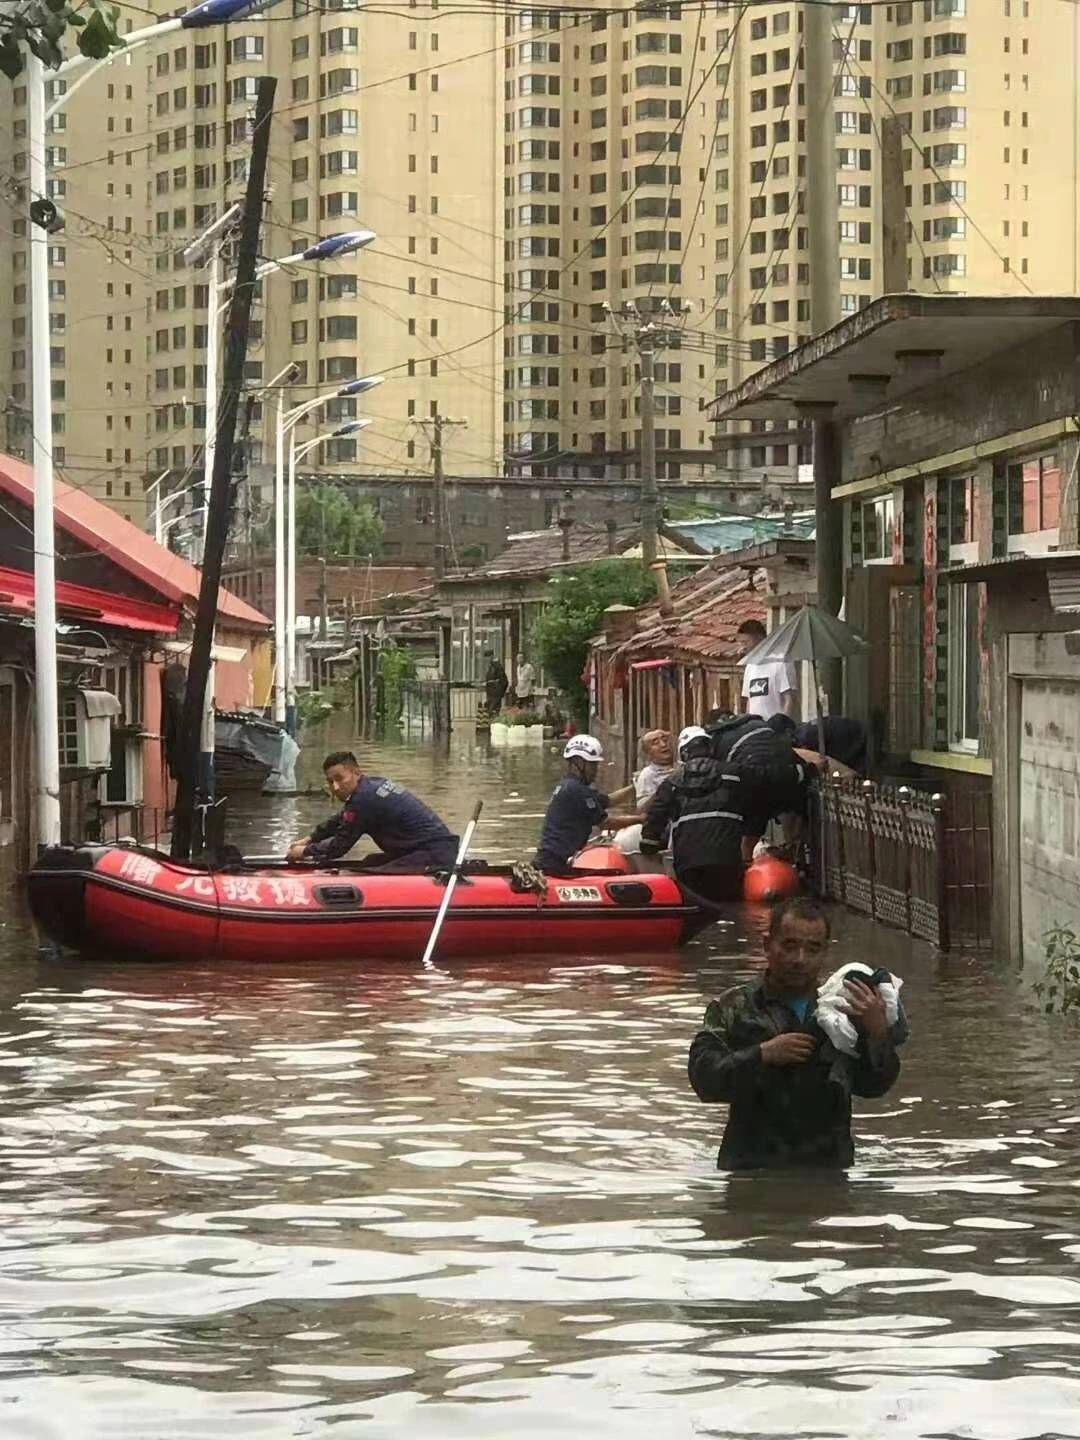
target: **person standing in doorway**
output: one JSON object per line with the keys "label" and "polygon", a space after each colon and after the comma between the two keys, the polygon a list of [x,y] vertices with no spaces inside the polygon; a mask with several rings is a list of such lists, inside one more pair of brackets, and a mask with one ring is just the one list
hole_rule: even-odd
{"label": "person standing in doorway", "polygon": [[504,697],[509,687],[509,679],[503,666],[492,650],[486,650],[485,655],[487,666],[484,679],[487,712],[491,716],[497,715],[502,706]]}
{"label": "person standing in doorway", "polygon": [[[794,716],[798,715],[798,677],[796,667],[783,661],[765,661],[743,665],[742,711],[766,720],[778,712]],[[755,619],[748,619],[741,624],[737,632],[741,656],[745,656],[765,640],[767,633],[763,624]]]}
{"label": "person standing in doorway", "polygon": [[515,694],[517,703],[520,707],[527,708],[532,705],[535,687],[535,670],[532,664],[528,661],[523,653],[519,653],[516,658],[515,683]]}

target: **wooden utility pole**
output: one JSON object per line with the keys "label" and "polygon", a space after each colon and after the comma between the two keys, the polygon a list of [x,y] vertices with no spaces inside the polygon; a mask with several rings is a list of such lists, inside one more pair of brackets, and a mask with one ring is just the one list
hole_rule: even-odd
{"label": "wooden utility pole", "polygon": [[641,536],[643,564],[646,569],[654,563],[657,557],[659,524],[659,502],[657,478],[655,424],[655,354],[658,337],[654,326],[647,324],[637,330],[636,339],[641,369],[640,403],[641,437]]}
{"label": "wooden utility pole", "polygon": [[443,439],[444,429],[448,427],[467,427],[467,421],[452,420],[436,412],[429,422],[421,422],[424,429],[430,422],[432,430],[430,442],[431,449],[433,488],[433,526],[434,532],[433,557],[435,581],[444,579],[446,566],[447,536]]}
{"label": "wooden utility pole", "polygon": [[907,260],[907,226],[903,164],[903,131],[899,117],[891,116],[884,119],[881,126],[882,225],[883,255],[882,293],[887,295],[906,292],[909,288]]}
{"label": "wooden utility pole", "polygon": [[[840,321],[840,266],[834,92],[833,7],[810,0],[803,5],[807,116],[807,159],[806,196],[810,249],[810,314],[812,331],[816,336]],[[836,616],[843,601],[843,575],[841,509],[832,499],[832,489],[839,481],[839,444],[835,425],[827,413],[812,414],[815,506],[817,597],[820,606]],[[838,664],[821,667],[830,713],[840,713],[842,706],[842,678]]]}
{"label": "wooden utility pole", "polygon": [[276,82],[271,76],[258,79],[252,150],[239,240],[237,273],[226,322],[225,355],[212,478],[206,520],[202,575],[178,743],[178,789],[172,836],[172,857],[183,860],[190,858],[196,805],[200,742],[206,688],[210,671],[223,559],[228,535],[233,446],[247,351],[263,206],[271,121]]}

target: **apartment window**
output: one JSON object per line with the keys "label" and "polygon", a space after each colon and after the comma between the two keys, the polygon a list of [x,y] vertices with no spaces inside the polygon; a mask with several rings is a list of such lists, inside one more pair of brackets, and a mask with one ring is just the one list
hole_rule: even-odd
{"label": "apartment window", "polygon": [[334,218],[344,216],[354,216],[359,213],[358,196],[357,192],[332,192],[320,199],[320,218]]}
{"label": "apartment window", "polygon": [[320,54],[324,56],[343,53],[355,52],[359,47],[359,30],[354,27],[341,27],[325,33],[320,39]]}
{"label": "apartment window", "polygon": [[359,73],[356,69],[348,68],[341,68],[320,74],[320,97],[325,98],[355,91],[359,88]]}
{"label": "apartment window", "polygon": [[358,111],[351,109],[339,109],[327,113],[320,117],[320,134],[322,138],[326,138],[338,135],[349,135],[358,133]]}
{"label": "apartment window", "polygon": [[292,42],[292,57],[294,60],[307,58],[309,54],[309,41],[307,37],[295,37]]}
{"label": "apartment window", "polygon": [[862,504],[863,552],[867,561],[891,561],[897,521],[895,499],[891,492]]}
{"label": "apartment window", "polygon": [[931,164],[937,168],[955,165],[961,166],[966,164],[966,144],[948,143],[930,146],[924,154],[924,164]]}
{"label": "apartment window", "polygon": [[838,202],[841,207],[853,207],[858,205],[858,187],[853,185],[840,185],[838,188]]}
{"label": "apartment window", "polygon": [[329,341],[341,341],[346,340],[353,341],[357,340],[357,317],[354,315],[328,316],[325,322],[325,338]]}
{"label": "apartment window", "polygon": [[230,41],[230,57],[233,63],[238,63],[263,60],[264,50],[264,41],[262,36],[240,36]]}
{"label": "apartment window", "polygon": [[[234,102],[252,102],[256,99],[257,91],[257,78],[252,76],[234,78],[230,84],[230,99]],[[300,98],[295,96],[295,88],[296,82],[294,82],[294,98]]]}
{"label": "apartment window", "polygon": [[1030,544],[1032,538],[1056,545],[1061,495],[1061,474],[1059,458],[1056,452],[1049,452],[1036,457],[1010,464],[1007,473],[1009,550],[1037,551],[1044,546]]}
{"label": "apartment window", "polygon": [[948,728],[950,749],[969,752],[977,751],[979,738],[979,689],[983,665],[981,639],[983,586],[976,584],[955,584],[950,587],[947,647],[948,677]]}
{"label": "apartment window", "polygon": [[[949,32],[935,35],[932,41],[932,54],[936,57],[947,55],[961,55],[966,54],[966,35]],[[928,38],[927,45],[931,43]]]}

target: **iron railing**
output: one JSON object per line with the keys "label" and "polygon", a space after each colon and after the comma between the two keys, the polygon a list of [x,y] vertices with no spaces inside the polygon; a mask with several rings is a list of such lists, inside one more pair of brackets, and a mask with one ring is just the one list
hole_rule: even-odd
{"label": "iron railing", "polygon": [[811,790],[809,838],[818,892],[941,948],[984,947],[990,944],[990,912],[992,889],[991,794],[978,792],[952,796],[835,777],[821,779]]}

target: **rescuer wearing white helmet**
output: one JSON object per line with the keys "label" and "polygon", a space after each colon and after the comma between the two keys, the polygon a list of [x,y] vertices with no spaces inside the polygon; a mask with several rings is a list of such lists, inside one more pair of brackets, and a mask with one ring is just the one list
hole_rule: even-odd
{"label": "rescuer wearing white helmet", "polygon": [[745,821],[744,783],[731,767],[714,758],[712,738],[703,726],[684,727],[677,740],[678,769],[660,784],[648,810],[641,832],[641,854],[656,854],[670,841],[674,871],[684,890],[695,902],[710,905],[727,903],[741,898],[743,870],[740,842]]}
{"label": "rescuer wearing white helmet", "polygon": [[572,856],[586,844],[592,831],[602,822],[609,806],[609,796],[595,788],[593,783],[604,757],[601,743],[591,735],[576,735],[567,742],[563,752],[567,772],[553,792],[544,819],[534,864],[545,873],[556,875],[570,874]]}

